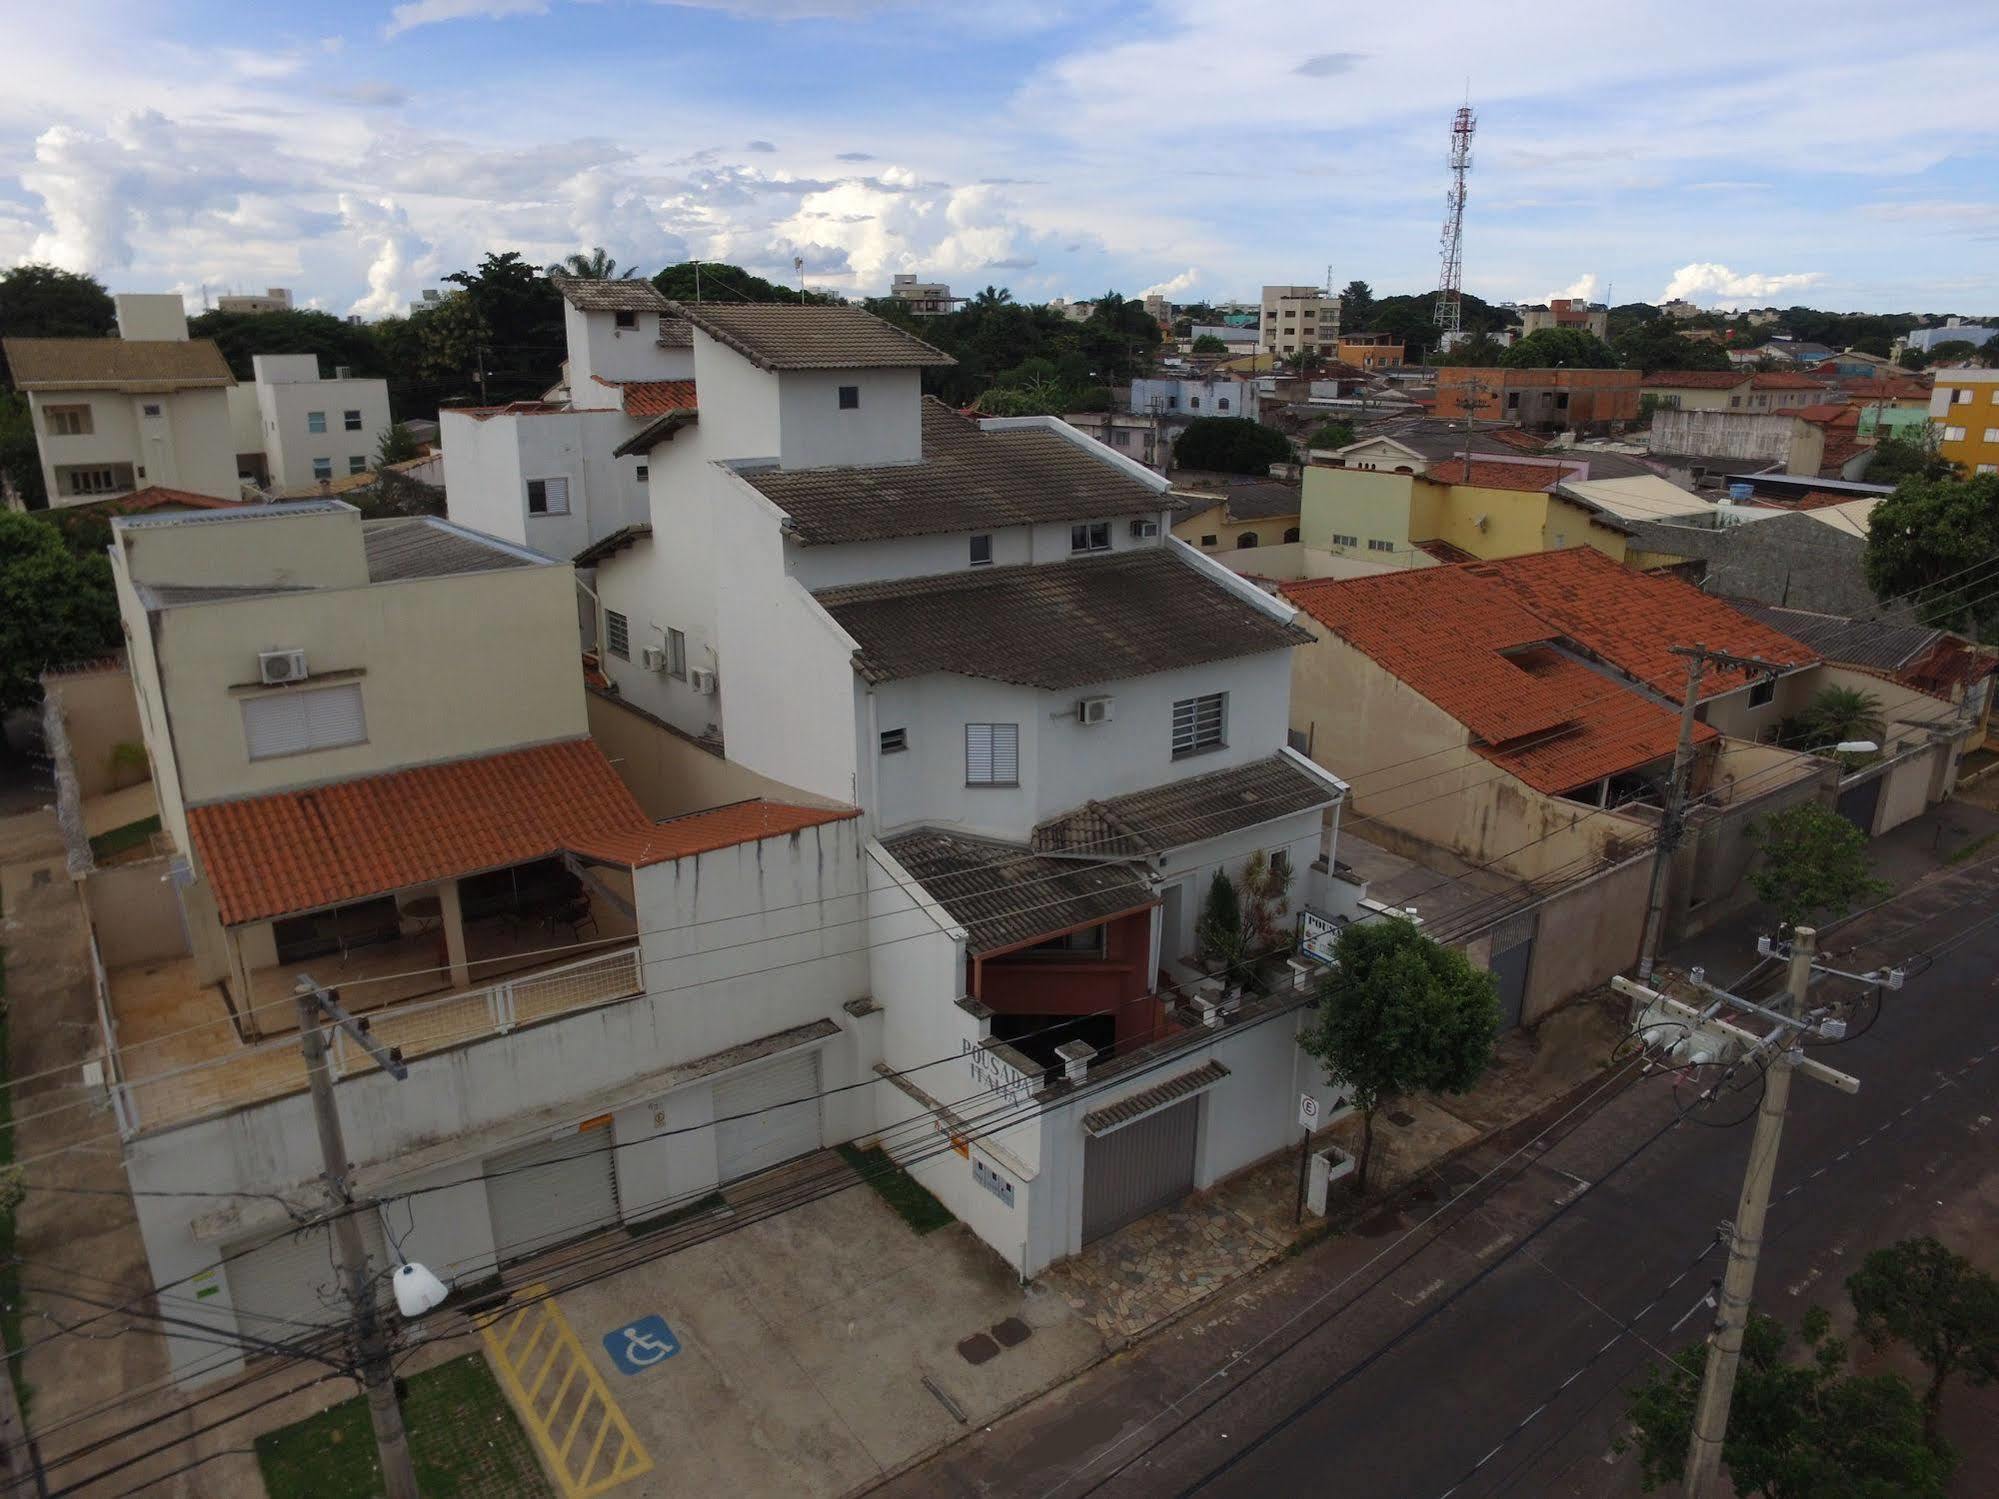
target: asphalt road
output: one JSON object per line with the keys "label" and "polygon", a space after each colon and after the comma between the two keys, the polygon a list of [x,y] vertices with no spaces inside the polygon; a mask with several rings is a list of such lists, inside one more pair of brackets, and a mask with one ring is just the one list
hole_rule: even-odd
{"label": "asphalt road", "polygon": [[[1630,1085],[1557,1124],[1524,1152],[1519,1134],[1473,1152],[1435,1196],[1324,1245],[887,1485],[893,1494],[1092,1496],[1339,1494],[1396,1499],[1630,1495],[1639,1492],[1633,1460],[1613,1453],[1628,1391],[1648,1364],[1701,1335],[1712,1314],[1699,1302],[1722,1269],[1714,1229],[1733,1213],[1751,1130],[1679,1123],[1670,1080],[1654,1077]],[[1867,1032],[1817,1055],[1863,1080],[1857,1097],[1796,1079],[1758,1286],[1759,1307],[1792,1322],[1811,1304],[1842,1305],[1844,1278],[1871,1247],[1936,1227],[1975,1203],[1998,1217],[1991,1114],[1999,1113],[1999,918],[1999,863],[1928,882],[1831,939],[1851,969],[1957,942],[1896,995]],[[1991,1481],[1990,1454],[1973,1452],[1959,1483]],[[1991,1431],[1991,1405],[1964,1426]],[[1746,1092],[1729,1114],[1747,1115],[1755,1097]]]}

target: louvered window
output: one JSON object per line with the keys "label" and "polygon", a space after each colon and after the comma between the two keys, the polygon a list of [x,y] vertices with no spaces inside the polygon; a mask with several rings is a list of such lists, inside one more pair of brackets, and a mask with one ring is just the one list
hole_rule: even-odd
{"label": "louvered window", "polygon": [[314,690],[294,690],[244,699],[241,705],[248,757],[253,760],[364,743],[367,737],[360,684],[347,684]]}
{"label": "louvered window", "polygon": [[966,785],[1014,786],[1018,784],[1018,724],[966,724]]}
{"label": "louvered window", "polygon": [[1179,701],[1174,704],[1173,716],[1172,751],[1175,758],[1225,746],[1226,693],[1219,693]]}
{"label": "louvered window", "polygon": [[629,661],[629,629],[627,616],[619,612],[607,610],[605,631],[607,648],[610,654],[620,659]]}

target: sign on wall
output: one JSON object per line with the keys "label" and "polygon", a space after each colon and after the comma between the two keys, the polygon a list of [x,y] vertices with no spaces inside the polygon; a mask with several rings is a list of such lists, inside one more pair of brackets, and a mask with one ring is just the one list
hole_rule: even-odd
{"label": "sign on wall", "polygon": [[1308,907],[1300,910],[1298,917],[1298,951],[1302,956],[1324,965],[1332,964],[1339,933],[1345,924]]}
{"label": "sign on wall", "polygon": [[973,1161],[973,1174],[976,1181],[994,1195],[1006,1206],[1010,1208],[1015,1204],[1014,1185],[1011,1180],[994,1168],[987,1165],[984,1160],[975,1157]]}

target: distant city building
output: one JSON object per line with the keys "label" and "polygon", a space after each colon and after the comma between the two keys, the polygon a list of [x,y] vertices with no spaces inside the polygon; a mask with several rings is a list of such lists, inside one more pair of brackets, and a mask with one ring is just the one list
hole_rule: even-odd
{"label": "distant city building", "polygon": [[1966,324],[1956,317],[1949,317],[1942,327],[1912,330],[1896,343],[1896,352],[1911,348],[1927,354],[1940,344],[1961,341],[1981,347],[1999,333],[1999,328],[1977,324]]}
{"label": "distant city building", "polygon": [[1253,353],[1258,346],[1260,335],[1256,327],[1245,327],[1226,324],[1198,324],[1190,326],[1189,345],[1203,337],[1217,338],[1228,345],[1230,353]]}
{"label": "distant city building", "polygon": [[1390,333],[1358,333],[1338,336],[1335,342],[1336,358],[1342,363],[1364,370],[1401,366],[1405,361],[1405,348],[1402,339]]}
{"label": "distant city building", "polygon": [[1591,304],[1585,300],[1557,298],[1545,305],[1535,304],[1521,308],[1522,336],[1530,336],[1539,331],[1552,328],[1570,328],[1591,334],[1600,339],[1608,338],[1608,308],[1603,304]]}
{"label": "distant city building", "polygon": [[903,310],[918,316],[937,316],[953,311],[956,304],[967,299],[953,297],[947,284],[919,282],[914,273],[897,273],[892,276],[890,297]]}
{"label": "distant city building", "polygon": [[260,294],[228,294],[217,297],[216,307],[218,311],[235,314],[262,314],[294,310],[290,289],[273,287]]}
{"label": "distant city building", "polygon": [[1999,369],[1960,369],[1938,373],[1929,406],[1929,418],[1940,430],[1940,453],[1970,473],[1985,474],[1999,472]]}
{"label": "distant city building", "polygon": [[1277,285],[1263,287],[1259,329],[1259,346],[1263,352],[1285,357],[1309,350],[1330,358],[1336,356],[1341,314],[1341,300],[1316,285]]}
{"label": "distant city building", "polygon": [[1592,429],[1637,419],[1639,413],[1641,372],[1634,370],[1448,367],[1438,371],[1434,412],[1437,417],[1516,422],[1530,429]]}
{"label": "distant city building", "polygon": [[317,486],[366,473],[373,467],[381,439],[391,422],[386,380],[354,377],[346,366],[335,367],[331,378],[324,378],[316,354],[253,354],[253,382],[231,386],[227,395],[238,480],[261,489],[268,486],[292,494],[310,494]]}
{"label": "distant city building", "polygon": [[1241,380],[1202,380],[1196,379],[1143,378],[1132,381],[1127,409],[1134,413],[1186,418],[1215,415],[1256,417],[1249,383]]}
{"label": "distant city building", "polygon": [[1662,302],[1658,307],[1663,316],[1680,320],[1689,320],[1702,314],[1703,309],[1688,300],[1676,298]]}

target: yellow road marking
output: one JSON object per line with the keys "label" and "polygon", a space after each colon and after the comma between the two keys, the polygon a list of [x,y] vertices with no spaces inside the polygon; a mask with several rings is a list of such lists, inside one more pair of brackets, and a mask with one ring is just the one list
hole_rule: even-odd
{"label": "yellow road marking", "polygon": [[[652,1470],[653,1463],[545,1286],[537,1285],[520,1293],[528,1305],[514,1310],[502,1309],[480,1323],[489,1358],[566,1499],[589,1499]],[[592,1437],[579,1461],[571,1461],[578,1437],[587,1431]],[[528,1333],[525,1342],[515,1347],[523,1330]]]}

